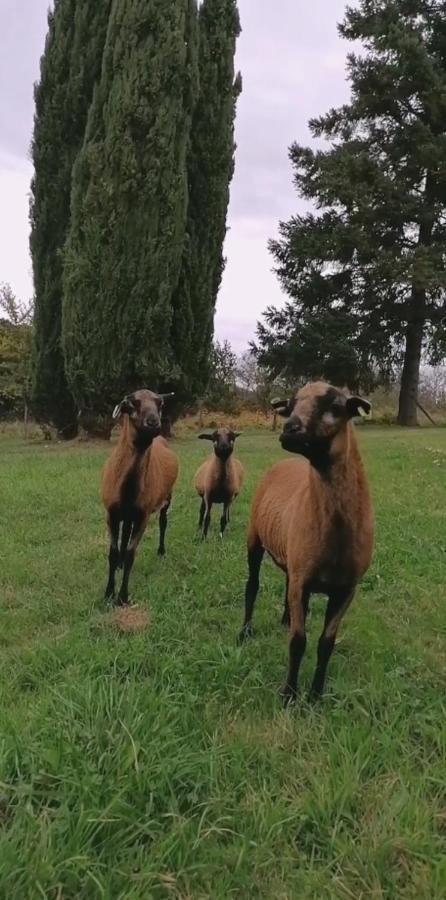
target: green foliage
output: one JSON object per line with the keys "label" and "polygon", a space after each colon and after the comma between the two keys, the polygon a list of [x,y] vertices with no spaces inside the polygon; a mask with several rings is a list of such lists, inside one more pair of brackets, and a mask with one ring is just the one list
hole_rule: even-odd
{"label": "green foliage", "polygon": [[34,341],[33,405],[38,416],[50,421],[67,436],[77,429],[77,410],[85,427],[109,428],[109,412],[119,395],[143,382],[160,387],[174,386],[181,402],[203,393],[208,379],[215,303],[223,268],[222,251],[234,151],[233,126],[240,79],[234,79],[235,42],[240,29],[235,0],[204,0],[198,13],[196,0],[62,0],[55,0],[35,98],[36,108],[33,148],[34,173],[31,208],[31,244],[36,295]]}
{"label": "green foliage", "polygon": [[179,363],[179,381],[174,385],[178,392],[186,398],[200,397],[206,388],[212,363],[212,345],[215,305],[224,267],[223,248],[226,231],[226,217],[229,199],[229,187],[234,169],[234,123],[237,100],[241,90],[241,77],[234,75],[234,58],[236,41],[241,29],[236,0],[203,0],[199,10],[199,66],[200,90],[193,118],[188,160],[189,199],[187,225],[180,280],[173,296],[172,345],[174,357]]}
{"label": "green foliage", "polygon": [[66,252],[64,278],[63,335],[67,377],[78,407],[85,413],[105,414],[127,390],[145,383],[155,386],[175,372],[176,364],[169,341],[172,318],[171,297],[179,276],[187,213],[187,179],[186,156],[197,87],[197,21],[195,0],[117,0],[111,11],[100,79],[89,114],[84,143],[73,172],[72,219]]}
{"label": "green foliage", "polygon": [[[281,315],[269,309],[266,326],[259,330],[260,359],[278,368],[284,355],[295,374],[314,374],[313,352],[319,338],[326,344],[314,362],[322,375],[330,367],[339,372],[338,381],[369,379],[372,372],[384,381],[404,357],[402,392],[404,412],[401,422],[414,417],[422,347],[427,354],[437,352],[444,333],[446,275],[443,258],[446,235],[446,33],[444,25],[444,4],[426,0],[363,0],[355,8],[348,8],[340,32],[345,39],[363,41],[366,53],[348,57],[348,74],[352,88],[351,102],[309,123],[313,137],[329,140],[329,149],[314,150],[293,144],[290,153],[298,195],[315,206],[318,211],[296,216],[280,227],[280,240],[270,242],[281,284],[292,300]],[[277,355],[272,345],[277,338]]]}
{"label": "green foliage", "polygon": [[267,560],[263,565],[254,641],[237,648],[246,575],[246,524],[253,491],[263,471],[285,457],[275,434],[245,433],[237,442],[237,454],[246,466],[247,480],[234,506],[224,543],[218,537],[217,517],[207,545],[194,541],[199,502],[191,488],[193,474],[210,450],[195,437],[176,443],[182,469],[169,523],[166,561],[156,559],[156,521],[136,558],[131,599],[150,614],[150,629],[138,635],[118,634],[102,601],[108,547],[98,499],[98,480],[106,454],[101,446],[52,448],[2,440],[0,447],[0,497],[8,515],[0,516],[0,636],[0,819],[0,894],[9,900],[29,900],[42,897],[70,900],[205,900],[295,900],[443,900],[446,895],[445,840],[445,616],[444,539],[439,534],[446,503],[446,462],[444,434],[440,429],[411,432],[370,427],[359,432],[379,522],[374,564],[344,620],[329,670],[326,699],[318,710],[305,703],[323,620],[323,599],[313,598],[308,618],[308,645],[302,669],[302,695],[295,711],[282,712],[278,693],[286,668],[286,638],[280,625],[285,576]]}
{"label": "green foliage", "polygon": [[73,165],[82,143],[93,89],[101,68],[102,54],[111,0],[56,0],[48,19],[49,29],[41,65],[40,81],[35,90],[35,116],[32,152],[35,172],[32,184],[31,219],[31,248],[34,276],[35,296],[33,387],[33,407],[40,418],[51,422],[68,437],[76,430],[76,408],[67,385],[61,341],[63,249],[70,221],[71,178]]}
{"label": "green foliage", "polygon": [[7,417],[22,415],[29,398],[31,373],[31,351],[32,345],[31,308],[22,306],[15,297],[9,285],[3,284],[0,287],[0,312],[4,314],[0,319],[0,417]]}
{"label": "green foliage", "polygon": [[266,415],[271,413],[271,400],[278,396],[289,396],[291,392],[297,386],[293,375],[291,384],[284,378],[273,376],[270,368],[259,365],[256,353],[248,349],[239,359],[237,363],[236,375],[238,392],[240,401],[244,408],[249,408],[262,411]]}
{"label": "green foliage", "polygon": [[252,345],[253,353],[272,376],[284,378],[289,384],[307,378],[317,379],[322,378],[332,383],[348,387],[352,390],[362,389],[369,391],[378,383],[388,383],[392,371],[385,371],[383,359],[380,370],[375,367],[376,360],[370,351],[370,347],[358,327],[357,317],[345,309],[335,308],[318,309],[314,311],[304,310],[297,305],[287,302],[282,309],[267,308],[264,314],[265,324],[259,323],[257,329],[257,342]]}
{"label": "green foliage", "polygon": [[230,413],[235,411],[237,407],[237,390],[236,386],[237,368],[237,358],[228,340],[222,342],[216,341],[213,345],[210,357],[210,374],[207,390],[204,399],[206,406],[210,409]]}

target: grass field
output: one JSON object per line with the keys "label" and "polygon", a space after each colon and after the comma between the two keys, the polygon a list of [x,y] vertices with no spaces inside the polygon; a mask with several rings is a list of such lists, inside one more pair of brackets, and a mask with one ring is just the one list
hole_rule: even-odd
{"label": "grass field", "polygon": [[[257,638],[240,650],[234,641],[241,624],[245,566],[244,537],[251,493],[260,472],[283,455],[275,435],[255,432],[239,439],[239,452],[249,476],[222,544],[215,526],[207,546],[194,539],[198,505],[190,487],[193,471],[209,449],[190,437],[175,441],[182,470],[170,520],[166,560],[157,559],[154,522],[139,551],[131,584],[132,601],[148,607],[150,627],[136,636],[119,634],[101,601],[106,574],[106,539],[98,493],[99,472],[108,450],[102,446],[29,444],[5,437],[0,444],[0,657],[0,897],[9,900],[32,898],[107,900],[165,898],[316,898],[320,900],[374,898],[433,900],[446,898],[446,512],[446,432],[361,429],[360,438],[371,480],[377,520],[377,545],[374,563],[345,621],[329,671],[326,697],[321,707],[282,711],[277,692],[286,671],[286,638],[280,626],[283,578],[270,562],[265,564],[256,618]],[[309,641],[301,683],[308,688],[322,616],[322,600],[314,599],[309,619]]]}

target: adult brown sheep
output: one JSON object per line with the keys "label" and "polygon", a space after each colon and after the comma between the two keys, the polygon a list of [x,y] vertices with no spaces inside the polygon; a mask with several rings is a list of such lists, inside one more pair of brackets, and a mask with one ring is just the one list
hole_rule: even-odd
{"label": "adult brown sheep", "polygon": [[212,504],[223,504],[223,510],[220,522],[220,534],[222,538],[229,519],[230,508],[233,501],[239,494],[243,483],[244,471],[241,462],[233,456],[235,440],[240,436],[240,432],[236,432],[226,428],[220,428],[210,433],[203,433],[199,435],[199,439],[213,441],[214,451],[211,457],[198,468],[194,480],[194,487],[201,498],[201,502],[198,527],[202,530],[202,538],[206,538],[210,524]]}
{"label": "adult brown sheep", "polygon": [[315,592],[329,595],[324,626],[318,645],[317,664],[310,695],[315,698],[322,694],[328,664],[335,642],[338,627],[352,600],[358,583],[368,568],[372,557],[374,528],[372,508],[367,481],[351,420],[357,415],[370,412],[370,403],[360,397],[346,396],[338,389],[323,382],[306,384],[290,401],[273,401],[273,407],[287,419],[280,440],[284,449],[300,456],[277,464],[266,473],[256,491],[253,501],[248,537],[248,556],[249,574],[245,595],[245,621],[239,638],[241,642],[252,633],[251,621],[259,584],[259,572],[265,549],[286,575],[286,595],[283,621],[290,629],[288,676],[282,693],[285,705],[295,700],[299,668],[306,646],[305,624],[310,595]]}
{"label": "adult brown sheep", "polygon": [[[158,555],[164,555],[167,512],[171,502],[172,491],[178,475],[178,462],[175,454],[160,435],[161,429],[161,411],[165,397],[173,396],[156,394],[149,390],[138,390],[122,400],[114,410],[114,418],[122,417],[123,421],[118,442],[104,468],[102,482],[102,499],[107,512],[107,521],[110,538],[109,561],[109,575],[105,593],[106,600],[115,600],[115,575],[118,567],[123,567],[123,577],[117,600],[118,605],[128,604],[128,583],[137,547],[144,533],[150,515],[159,511],[159,540]],[[121,545],[119,549],[119,534],[122,523]]]}

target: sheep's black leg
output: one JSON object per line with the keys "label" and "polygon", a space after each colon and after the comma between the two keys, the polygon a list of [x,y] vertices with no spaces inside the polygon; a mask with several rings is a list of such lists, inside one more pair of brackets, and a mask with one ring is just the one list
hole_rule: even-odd
{"label": "sheep's black leg", "polygon": [[120,552],[119,567],[123,567],[126,552],[130,538],[133,523],[131,518],[128,516],[123,520],[122,530]]}
{"label": "sheep's black leg", "polygon": [[109,573],[107,585],[105,591],[105,599],[110,600],[114,598],[115,592],[115,574],[119,564],[119,549],[118,545],[119,537],[120,518],[117,510],[111,510],[108,514],[107,522],[110,538],[110,545],[108,558],[109,564]]}
{"label": "sheep's black leg", "polygon": [[248,549],[248,564],[249,572],[245,590],[245,615],[243,627],[239,635],[239,643],[241,643],[253,634],[253,630],[251,622],[255,603],[257,597],[259,586],[259,573],[264,553],[264,547],[257,541],[253,546]]}
{"label": "sheep's black leg", "polygon": [[133,521],[133,527],[131,539],[128,547],[125,553],[123,568],[123,578],[117,600],[117,605],[126,605],[128,602],[128,588],[129,578],[133,564],[137,547],[144,533],[147,523],[147,516],[140,509],[134,512]]}
{"label": "sheep's black leg", "polygon": [[297,682],[300,666],[306,647],[305,619],[308,602],[304,602],[306,594],[303,590],[301,584],[290,576],[288,584],[288,602],[290,614],[289,666],[286,684],[282,691],[283,700],[285,706],[294,702],[297,692]]}
{"label": "sheep's black leg", "polygon": [[327,668],[334,646],[339,625],[353,598],[354,594],[354,589],[350,588],[340,588],[330,592],[325,617],[324,627],[318,643],[317,664],[312,685],[310,692],[310,699],[318,699],[322,694],[325,681]]}
{"label": "sheep's black leg", "polygon": [[224,506],[223,513],[221,517],[220,524],[220,536],[223,537],[224,532],[229,521],[229,512],[230,504],[225,502]]}
{"label": "sheep's black leg", "polygon": [[281,624],[285,627],[289,627],[290,623],[290,617],[288,601],[288,591],[289,581],[288,574],[286,574],[286,582],[284,604],[284,609],[282,617]]}
{"label": "sheep's black leg", "polygon": [[171,501],[170,497],[167,503],[160,511],[159,516],[159,539],[158,556],[165,556],[165,536],[167,527],[168,519],[168,512]]}
{"label": "sheep's black leg", "polygon": [[[287,574],[286,576],[286,583],[284,605],[284,610],[282,618],[281,623],[284,627],[290,627],[290,617],[288,601],[288,593],[289,579]],[[305,588],[302,596],[302,600],[304,611],[305,620],[308,613],[310,592]]]}
{"label": "sheep's black leg", "polygon": [[200,529],[202,528],[205,511],[206,506],[204,498],[202,498],[200,508],[198,527]]}
{"label": "sheep's black leg", "polygon": [[202,536],[203,540],[206,539],[208,532],[210,524],[211,519],[211,515],[212,503],[208,502],[206,508],[204,520],[203,531]]}

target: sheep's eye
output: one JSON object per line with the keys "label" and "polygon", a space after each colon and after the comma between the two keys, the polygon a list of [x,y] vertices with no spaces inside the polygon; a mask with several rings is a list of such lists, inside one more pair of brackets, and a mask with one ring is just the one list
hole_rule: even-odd
{"label": "sheep's eye", "polygon": [[342,404],[336,401],[332,406],[331,410],[332,414],[336,417],[340,417],[341,416],[343,412],[343,408]]}

